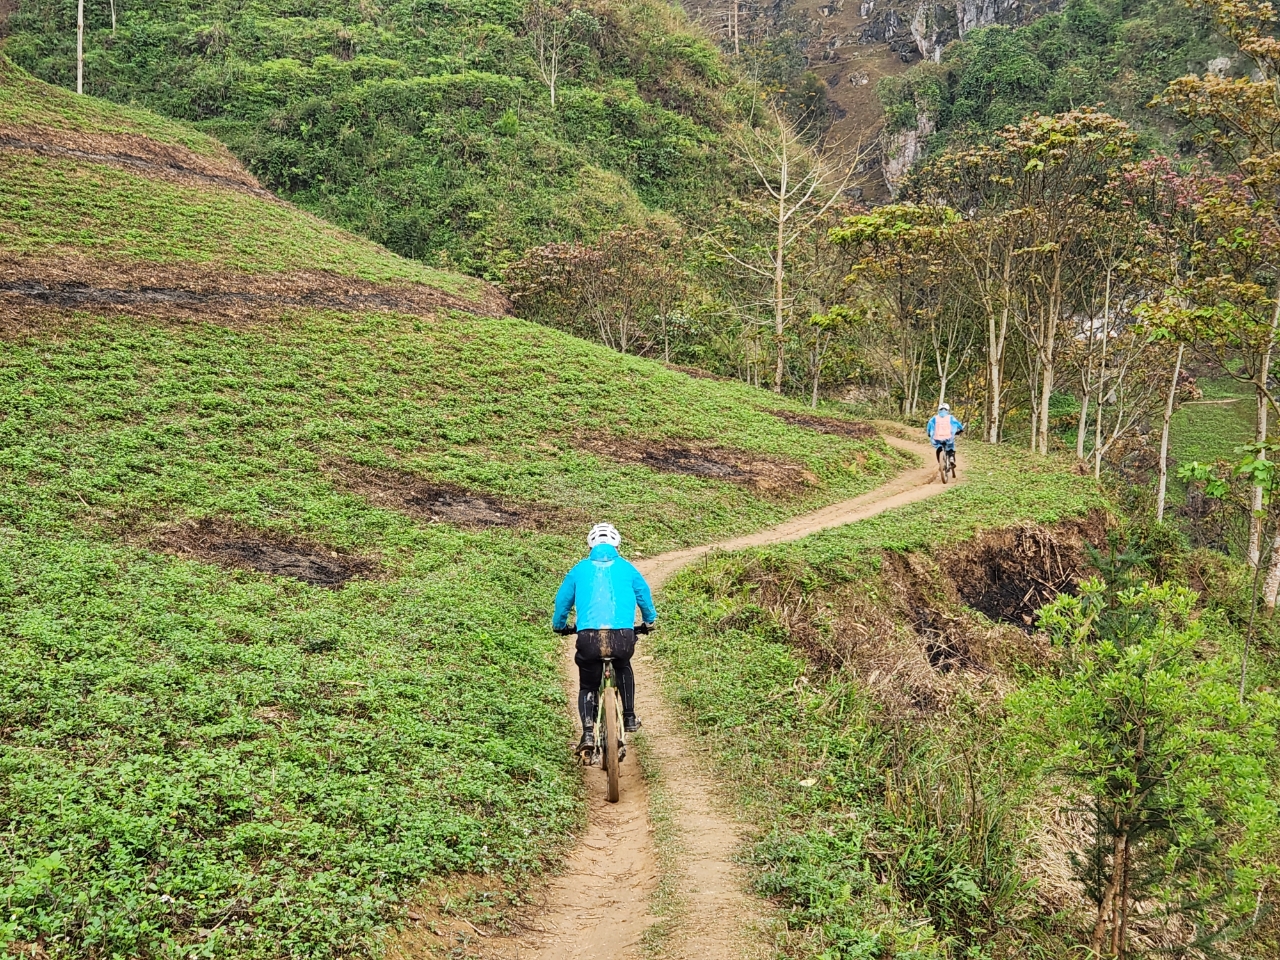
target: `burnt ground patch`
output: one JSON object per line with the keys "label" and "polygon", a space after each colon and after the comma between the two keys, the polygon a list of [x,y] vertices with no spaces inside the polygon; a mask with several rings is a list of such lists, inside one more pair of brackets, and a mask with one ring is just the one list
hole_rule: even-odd
{"label": "burnt ground patch", "polygon": [[819,484],[819,478],[801,464],[750,452],[719,447],[673,442],[649,444],[612,438],[590,440],[577,444],[580,448],[605,459],[644,466],[658,472],[673,473],[731,482],[762,494],[777,495],[795,494]]}
{"label": "burnt ground patch", "polygon": [[318,270],[260,274],[248,274],[212,265],[101,261],[70,253],[53,260],[0,255],[0,330],[9,325],[20,330],[32,323],[33,308],[64,310],[108,308],[114,312],[137,316],[251,322],[278,316],[283,310],[303,308],[358,312],[392,312],[435,317],[441,310],[458,310],[477,315],[504,316],[509,304],[493,287],[481,285],[477,301],[421,284],[381,284]]}
{"label": "burnt ground patch", "polygon": [[102,134],[36,125],[0,128],[0,150],[27,152],[43,156],[66,158],[129,169],[153,178],[186,185],[209,185],[240,190],[277,203],[280,199],[264,188],[228,152],[220,156],[208,156],[176,144],[164,144],[144,136],[125,133]]}
{"label": "burnt ground patch", "polygon": [[391,509],[431,523],[444,523],[471,530],[501,527],[520,529],[543,529],[565,525],[570,519],[562,510],[550,505],[517,501],[467,489],[460,486],[426,479],[405,471],[369,468],[350,463],[328,464],[325,469],[342,487],[360,495],[376,506]]}
{"label": "burnt ground patch", "polygon": [[812,430],[819,433],[843,436],[856,439],[866,439],[879,436],[879,432],[871,424],[859,421],[847,420],[840,418],[786,411],[770,410],[771,415],[791,425]]}
{"label": "burnt ground patch", "polygon": [[163,552],[197,559],[232,568],[246,569],[277,576],[290,577],[315,586],[339,588],[352,579],[372,576],[378,566],[369,559],[349,554],[332,547],[250,528],[211,517],[157,530],[153,543]]}
{"label": "burnt ground patch", "polygon": [[1009,623],[1028,631],[1034,628],[1037,611],[1063,593],[1074,594],[1088,567],[1085,545],[1101,546],[1105,540],[1106,524],[1104,515],[1094,514],[1080,521],[1049,526],[1031,524],[986,531],[942,557],[942,563],[962,602],[993,620]]}

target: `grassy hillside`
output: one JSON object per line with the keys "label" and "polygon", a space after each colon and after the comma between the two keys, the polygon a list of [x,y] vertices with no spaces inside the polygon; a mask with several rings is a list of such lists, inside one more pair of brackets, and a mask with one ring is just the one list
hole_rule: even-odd
{"label": "grassy hillside", "polygon": [[[495,875],[511,890],[549,861],[580,817],[556,638],[547,629],[552,592],[592,520],[613,519],[633,556],[753,528],[870,487],[898,467],[898,457],[878,439],[855,440],[793,427],[768,412],[786,403],[745,387],[699,380],[511,318],[475,315],[494,303],[480,282],[421,267],[258,193],[209,139],[144,113],[45,89],[7,73],[0,95],[6,145],[0,148],[0,603],[0,858],[1,940],[51,957],[369,955],[423,882],[460,871]],[[89,129],[94,162],[57,152]],[[178,147],[220,165],[214,176]]]}
{"label": "grassy hillside", "polygon": [[976,139],[1035,112],[1050,114],[1096,104],[1146,130],[1151,143],[1186,149],[1190,144],[1180,144],[1181,124],[1168,110],[1148,110],[1149,103],[1172,80],[1189,72],[1205,72],[1208,62],[1223,55],[1227,47],[1212,34],[1204,17],[1181,0],[1070,0],[1060,10],[1018,27],[995,26],[975,31],[945,49],[940,64],[922,63],[901,76],[883,80],[878,91],[887,111],[887,131],[915,130],[920,114],[928,114],[936,129],[929,147],[935,152],[954,139]]}
{"label": "grassy hillside", "polygon": [[[1060,464],[970,442],[959,453],[966,484],[926,501],[783,546],[726,555],[681,574],[665,590],[674,615],[655,642],[670,695],[715,762],[746,819],[757,829],[750,862],[757,889],[783,909],[782,956],[800,958],[1056,958],[1084,951],[1077,933],[1090,922],[1068,853],[1082,841],[1079,817],[1054,813],[1060,798],[1046,796],[1026,772],[1044,757],[1034,749],[1035,722],[1011,718],[1009,694],[1050,670],[1058,655],[1043,633],[1030,631],[1037,609],[1085,575],[1096,576],[1082,544],[1105,541],[1105,501],[1091,481],[1071,474]],[[1190,578],[1205,591],[1206,656],[1239,649],[1238,618],[1248,574],[1209,555],[1183,554],[1167,540],[1147,545],[1159,562],[1143,575]],[[1274,722],[1277,668],[1272,657],[1254,660],[1259,722]],[[1231,956],[1272,956],[1277,946],[1277,928],[1265,924]],[[1143,927],[1147,947],[1175,946],[1155,923]],[[1276,899],[1267,886],[1258,903]]]}
{"label": "grassy hillside", "polygon": [[[689,32],[676,8],[660,0],[575,5],[554,108],[539,73],[524,3],[510,0],[423,4],[400,0],[376,4],[341,1],[119,5],[118,30],[111,32],[107,6],[90,6],[85,91],[191,122],[228,144],[264,184],[308,209],[411,257],[455,264],[470,272],[491,275],[529,246],[596,235],[621,223],[639,224],[704,211],[726,189],[725,162],[717,131],[731,111],[732,84],[714,47]],[[54,0],[19,0],[9,22],[8,56],[46,81],[74,87],[74,7]]]}

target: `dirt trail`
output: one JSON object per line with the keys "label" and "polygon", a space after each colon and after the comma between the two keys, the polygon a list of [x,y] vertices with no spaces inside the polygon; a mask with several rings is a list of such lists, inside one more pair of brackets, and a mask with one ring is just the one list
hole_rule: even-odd
{"label": "dirt trail", "polygon": [[[733,860],[743,838],[742,828],[723,812],[716,794],[718,787],[693,743],[681,733],[675,714],[660,696],[656,665],[643,655],[635,662],[638,692],[637,711],[644,721],[646,764],[657,769],[679,837],[680,876],[675,879],[687,911],[657,948],[657,955],[670,960],[753,960],[770,955],[760,929],[769,916],[768,907],[748,892],[744,871]],[[589,823],[560,875],[547,887],[544,905],[523,936],[484,943],[479,956],[528,960],[636,960],[644,954],[641,940],[654,919],[648,903],[659,882],[659,868],[649,816],[647,792],[634,758],[623,764],[622,801],[612,805],[604,800],[604,777],[596,770],[588,770]],[[927,466],[908,470],[872,492],[792,520],[768,530],[724,542],[671,552],[636,563],[655,590],[682,567],[714,550],[734,550],[798,539],[811,533],[860,520],[945,491],[934,468]],[[934,462],[930,446],[886,435],[888,444]],[[566,677],[576,677],[571,642],[565,646]]]}

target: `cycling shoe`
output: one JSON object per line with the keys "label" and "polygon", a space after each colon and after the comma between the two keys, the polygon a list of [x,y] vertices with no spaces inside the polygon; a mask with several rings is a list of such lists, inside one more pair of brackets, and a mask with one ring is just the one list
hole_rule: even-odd
{"label": "cycling shoe", "polygon": [[629,716],[624,716],[624,731],[628,733],[633,733],[637,731],[641,728],[642,724],[641,720],[633,714]]}

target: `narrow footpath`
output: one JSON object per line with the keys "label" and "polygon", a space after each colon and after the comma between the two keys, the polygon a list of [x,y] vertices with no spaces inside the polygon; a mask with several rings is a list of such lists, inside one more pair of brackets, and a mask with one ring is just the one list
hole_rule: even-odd
{"label": "narrow footpath", "polygon": [[[624,762],[620,803],[606,803],[603,777],[598,770],[586,770],[590,819],[563,871],[545,888],[545,901],[521,936],[488,942],[478,956],[506,960],[633,960],[654,955],[668,960],[756,960],[770,955],[763,929],[769,915],[768,906],[750,893],[744,870],[733,860],[743,840],[741,827],[723,811],[708,764],[680,728],[676,716],[661,695],[658,668],[647,656],[636,656],[637,710],[644,722],[644,763],[657,773],[676,832],[678,876],[666,878],[678,888],[684,908],[673,929],[647,952],[641,940],[655,920],[650,903],[661,878],[646,786],[634,757]],[[944,492],[929,445],[885,435],[886,443],[920,457],[926,466],[910,469],[873,491],[760,532],[719,543],[684,549],[636,562],[656,592],[679,569],[715,550],[727,551],[791,541],[822,530],[847,524]],[[575,678],[572,638],[564,649],[566,678]]]}

